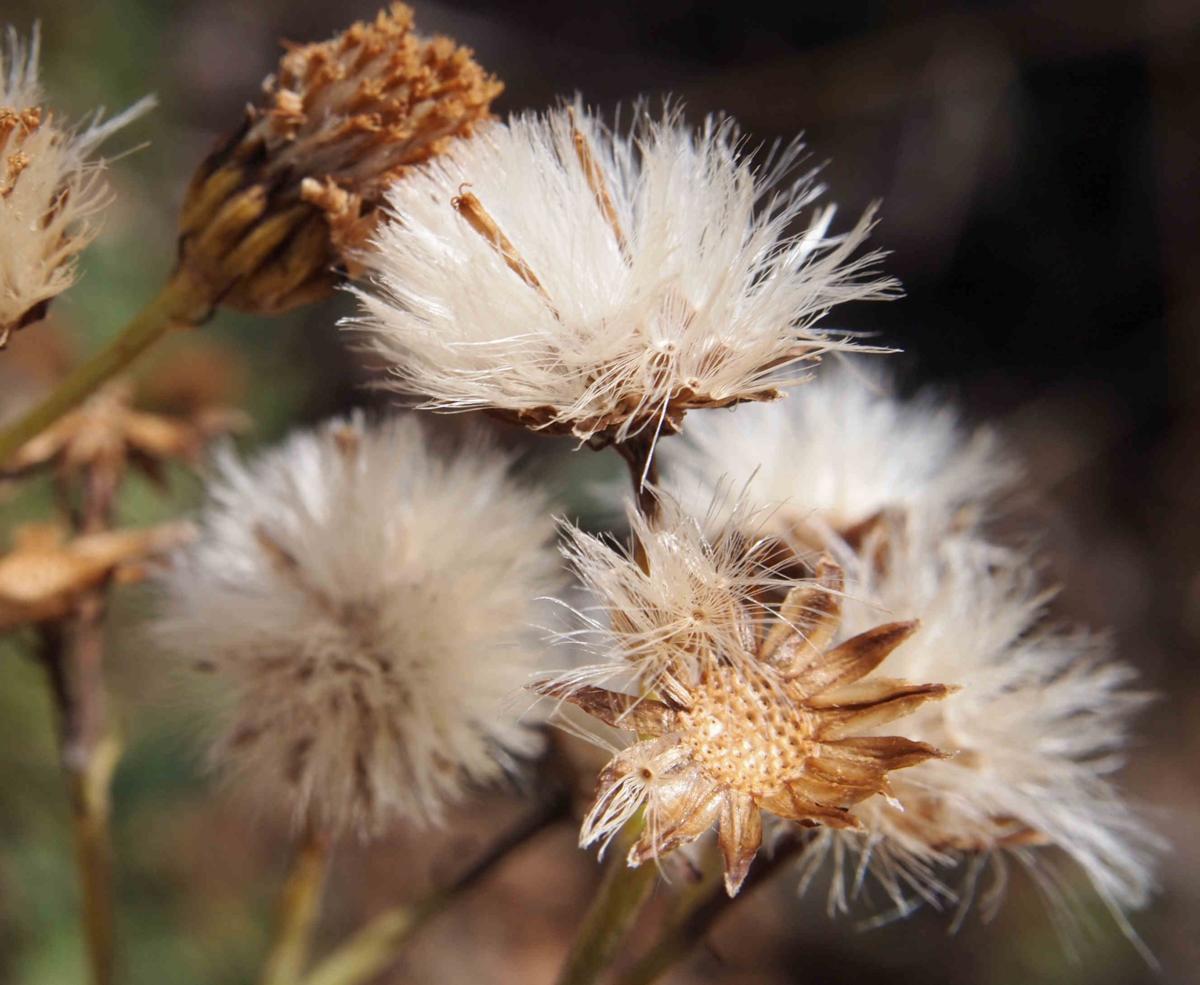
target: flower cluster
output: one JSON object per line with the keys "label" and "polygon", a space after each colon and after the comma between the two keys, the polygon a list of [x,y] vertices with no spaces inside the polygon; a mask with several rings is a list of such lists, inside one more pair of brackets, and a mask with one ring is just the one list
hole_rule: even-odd
{"label": "flower cluster", "polygon": [[[750,410],[746,429],[730,418],[706,417],[665,455],[671,483],[691,503],[730,487],[738,489],[774,544],[783,541],[802,560],[814,549],[831,551],[846,568],[841,639],[868,630],[881,616],[920,621],[921,632],[897,647],[886,673],[953,684],[960,691],[945,702],[923,706],[905,721],[905,734],[950,754],[903,771],[892,784],[890,799],[871,799],[851,808],[860,825],[852,832],[824,830],[807,852],[808,879],[830,855],[853,872],[872,871],[901,912],[911,908],[913,896],[940,905],[968,902],[981,865],[1011,856],[1038,871],[1051,863],[1042,849],[1057,848],[1078,863],[1104,900],[1119,907],[1140,905],[1148,897],[1156,840],[1112,783],[1132,713],[1145,701],[1131,686],[1132,670],[1112,658],[1105,640],[1090,633],[1047,626],[1044,611],[1051,594],[1041,587],[1029,553],[993,543],[984,524],[1018,473],[991,433],[965,429],[952,409],[927,397],[899,401],[885,378],[852,364],[797,392],[787,404]],[[849,896],[839,874],[830,893],[831,906],[846,908]],[[717,522],[745,527],[726,511]],[[964,869],[965,878],[954,884],[954,869]]]}
{"label": "flower cluster", "polygon": [[[303,961],[318,856],[338,834],[379,835],[397,820],[434,824],[475,786],[495,781],[541,748],[523,687],[627,735],[601,769],[579,833],[581,846],[620,844],[632,868],[715,841],[730,898],[763,871],[758,853],[787,843],[806,886],[832,858],[831,908],[845,910],[872,873],[900,913],[921,901],[964,908],[984,867],[1013,858],[1053,888],[1048,849],[1068,858],[1116,913],[1150,897],[1157,842],[1114,783],[1131,716],[1145,701],[1102,637],[1052,625],[1032,550],[1002,544],[995,523],[1020,472],[995,437],[931,398],[899,399],[888,376],[859,364],[858,352],[886,352],[823,324],[836,305],[897,295],[866,243],[875,209],[839,230],[797,143],[763,152],[749,147],[732,120],[712,116],[693,128],[674,105],[609,128],[579,101],[545,112],[490,119],[501,85],[453,40],[418,36],[410,9],[397,5],[325,42],[290,47],[245,120],[196,171],[181,212],[178,267],[163,293],[116,341],[1,436],[0,478],[52,467],[76,535],[25,527],[0,561],[0,632],[82,615],[98,630],[103,587],[172,548],[154,638],[182,665],[206,675],[218,707],[211,761],[309,834],[281,921],[280,967]],[[219,304],[270,314],[325,296],[340,277],[367,274],[350,326],[389,372],[384,384],[431,411],[472,411],[623,454],[636,481],[628,547],[562,522],[562,552],[596,606],[565,639],[583,643],[591,664],[547,675],[539,612],[560,579],[547,495],[520,479],[484,429],[440,450],[415,417],[337,419],[244,461],[229,447],[216,456],[198,528],[107,531],[128,465],[190,459],[238,419],[204,405],[211,382],[180,377],[191,412],[172,418],[135,409],[129,384],[105,381],[176,322],[199,322]],[[9,36],[0,54],[0,346],[69,284],[107,195],[96,145],[146,106],[66,129],[46,110],[37,79],[38,44]],[[368,973],[397,928],[392,913],[331,966]],[[404,912],[402,934],[491,865],[495,853],[430,905]],[[65,734],[78,704],[63,686]],[[604,882],[617,904],[627,872]],[[616,909],[597,906],[596,933]]]}

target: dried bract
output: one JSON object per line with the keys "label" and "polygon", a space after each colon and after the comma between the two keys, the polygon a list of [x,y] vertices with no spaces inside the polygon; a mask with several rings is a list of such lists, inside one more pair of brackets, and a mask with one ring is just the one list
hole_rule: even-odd
{"label": "dried bract", "polygon": [[357,323],[393,369],[393,385],[440,411],[488,409],[529,427],[598,441],[623,441],[633,433],[676,432],[687,410],[774,399],[797,375],[781,379],[781,370],[815,362],[823,353],[850,345],[850,340],[815,327],[829,309],[843,301],[889,297],[896,285],[872,272],[877,254],[854,256],[873,222],[869,212],[845,235],[829,235],[833,207],[814,210],[803,233],[790,232],[822,191],[809,177],[792,174],[800,146],[788,148],[760,171],[746,152],[733,123],[709,118],[698,131],[684,125],[675,111],[654,119],[642,106],[631,129],[611,132],[580,106],[491,125],[389,190],[388,217],[364,259],[374,273],[374,290],[361,292],[363,314]]}
{"label": "dried bract", "polygon": [[359,22],[327,42],[288,47],[276,74],[265,80],[263,102],[249,109],[247,119],[201,166],[188,189],[181,216],[181,264],[206,285],[209,296],[237,309],[265,313],[284,311],[327,295],[336,282],[335,267],[352,268],[351,249],[366,243],[385,187],[415,165],[441,153],[454,138],[469,135],[503,87],[473,60],[471,51],[444,37],[425,39],[414,33],[412,10],[396,3],[371,22]]}
{"label": "dried bract", "polygon": [[13,475],[52,465],[60,476],[69,477],[87,471],[92,481],[100,483],[107,491],[115,490],[131,462],[156,481],[162,481],[162,464],[173,459],[195,464],[206,444],[216,437],[243,426],[245,417],[232,410],[216,407],[202,407],[189,418],[165,416],[137,409],[134,404],[135,391],[130,381],[120,380],[110,384],[21,448],[0,470],[0,475]]}
{"label": "dried bract", "polygon": [[15,531],[12,549],[0,558],[0,633],[22,626],[60,619],[68,615],[81,594],[116,574],[125,581],[142,577],[144,562],[177,546],[188,536],[189,527],[175,524],[143,530],[124,530],[84,535],[67,541],[61,529],[53,526],[29,525]]}
{"label": "dried bract", "polygon": [[47,108],[38,77],[39,39],[36,31],[26,45],[10,27],[0,50],[0,348],[14,331],[43,318],[49,302],[75,282],[77,257],[97,233],[96,217],[112,197],[103,176],[104,162],[95,156],[96,149],[111,134],[150,107],[151,100],[144,100],[107,122],[99,114],[77,126],[64,126]]}
{"label": "dried bract", "polygon": [[554,585],[557,567],[543,495],[510,479],[506,457],[469,442],[448,457],[431,452],[416,421],[405,418],[371,428],[354,419],[300,435],[244,466],[229,453],[220,458],[199,538],[163,580],[164,600],[156,634],[167,650],[209,675],[225,703],[222,732],[212,746],[213,762],[245,779],[247,788],[268,808],[330,832],[377,833],[397,818],[437,821],[447,803],[460,798],[472,782],[494,780],[521,754],[537,748],[536,735],[519,721],[520,704],[511,700],[540,661],[539,633],[529,628],[538,598]]}

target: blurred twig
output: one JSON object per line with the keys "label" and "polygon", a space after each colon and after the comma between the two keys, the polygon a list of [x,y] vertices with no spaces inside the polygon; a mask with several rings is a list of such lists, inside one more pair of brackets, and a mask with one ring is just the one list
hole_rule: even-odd
{"label": "blurred twig", "polygon": [[804,845],[801,839],[793,839],[779,846],[771,858],[759,859],[737,897],[730,898],[725,891],[720,853],[711,853],[699,880],[680,895],[653,945],[629,970],[616,979],[616,985],[650,985],[691,952],[704,938],[719,918],[730,908],[747,899],[754,889],[768,881],[791,861]]}
{"label": "blurred twig", "polygon": [[307,963],[313,930],[319,917],[321,895],[327,873],[331,847],[329,840],[311,821],[305,828],[280,898],[279,913],[273,944],[262,974],[263,985],[292,985],[299,980]]}
{"label": "blurred twig", "polygon": [[[109,789],[120,754],[119,744],[107,727],[103,673],[105,618],[111,576],[79,598],[72,615],[63,622],[46,624],[42,629],[42,659],[59,719],[60,760],[67,782],[72,812],[72,825],[81,896],[81,905],[90,979],[93,985],[111,985],[114,979],[115,955]],[[77,534],[99,534],[110,528],[116,486],[98,469],[87,469],[82,478],[81,503],[71,520]],[[60,500],[70,502],[64,490]]]}
{"label": "blurred twig", "polygon": [[566,816],[570,798],[563,792],[546,799],[533,813],[489,848],[470,868],[451,883],[416,903],[394,907],[379,914],[324,960],[303,981],[303,985],[356,985],[368,981],[388,967],[396,958],[401,948],[431,919],[443,911],[478,883],[513,852],[539,833]]}

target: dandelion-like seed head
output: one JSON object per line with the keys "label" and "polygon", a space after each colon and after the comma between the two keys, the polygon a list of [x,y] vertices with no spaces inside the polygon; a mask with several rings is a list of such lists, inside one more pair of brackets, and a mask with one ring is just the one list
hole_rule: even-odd
{"label": "dandelion-like seed head", "polygon": [[[581,550],[579,533],[574,551],[582,576],[609,609],[608,642],[615,655],[631,658],[649,692],[639,696],[595,687],[574,673],[539,683],[539,693],[575,704],[607,724],[636,733],[639,739],[615,756],[600,774],[594,802],[582,825],[580,844],[607,843],[642,809],[646,825],[627,857],[631,866],[658,858],[718,826],[728,894],[736,895],[761,844],[764,812],[799,824],[857,828],[850,806],[890,792],[889,773],[940,756],[935,746],[901,737],[865,734],[949,693],[941,684],[912,685],[893,679],[858,683],[916,630],[915,622],[877,625],[834,646],[832,642],[841,622],[841,571],[825,558],[812,579],[790,585],[778,602],[730,583],[707,621],[710,631],[679,629],[682,597],[659,608],[650,597],[631,598],[627,590],[644,566],[601,547],[592,553]],[[670,550],[689,551],[703,579],[730,561],[697,538],[694,525],[668,505],[657,527],[643,532],[662,540],[681,535]],[[644,565],[657,577],[655,563],[665,551],[646,543]],[[619,570],[606,577],[599,569],[603,564]]]}
{"label": "dandelion-like seed head", "polygon": [[52,299],[75,283],[77,257],[97,234],[96,216],[112,198],[103,174],[104,162],[94,155],[101,142],[152,105],[147,99],[105,122],[99,113],[76,127],[65,126],[48,110],[38,78],[39,38],[36,29],[28,43],[23,41],[11,27],[0,45],[0,348],[13,332],[41,319]]}
{"label": "dandelion-like seed head", "polygon": [[666,445],[662,462],[670,487],[688,507],[703,508],[722,488],[734,488],[761,518],[760,530],[801,550],[835,549],[859,545],[886,516],[938,530],[971,525],[983,518],[1002,493],[1015,484],[1018,469],[991,430],[966,428],[954,407],[925,394],[909,400],[899,399],[887,374],[847,356],[779,404],[743,408],[736,414],[703,415],[690,426],[683,440]]}
{"label": "dandelion-like seed head", "polygon": [[779,397],[782,369],[816,361],[823,353],[851,344],[815,324],[837,303],[891,296],[895,284],[871,272],[877,254],[855,255],[872,223],[870,212],[845,234],[830,235],[833,207],[814,209],[803,232],[792,231],[822,190],[807,176],[792,175],[800,147],[788,148],[759,170],[745,151],[734,123],[711,118],[694,131],[672,109],[656,119],[639,106],[632,128],[610,131],[580,105],[488,126],[388,191],[388,217],[363,259],[374,274],[374,291],[363,291],[360,326],[393,369],[393,385],[439,410],[488,409],[533,428],[599,441],[624,441],[632,434],[677,431],[687,410]]}
{"label": "dandelion-like seed head", "polygon": [[424,38],[415,33],[411,8],[397,2],[370,22],[358,22],[329,41],[288,47],[277,72],[265,81],[262,104],[249,108],[246,123],[206,160],[194,177],[184,203],[180,226],[183,263],[227,305],[264,314],[283,311],[327,295],[336,281],[334,267],[353,268],[352,249],[363,245],[371,232],[384,189],[413,166],[441,153],[454,138],[469,135],[503,86],[473,60],[471,51],[444,37]]}
{"label": "dandelion-like seed head", "polygon": [[164,580],[164,607],[158,631],[167,648],[213,676],[228,696],[225,728],[211,749],[215,763],[241,775],[267,804],[329,831],[377,832],[397,817],[433,822],[471,783],[491,780],[537,743],[534,734],[518,721],[519,704],[510,702],[539,660],[538,633],[528,628],[536,599],[553,586],[556,567],[542,496],[510,479],[506,457],[469,443],[446,457],[427,448],[421,427],[409,418],[367,428],[357,419],[298,436],[246,465],[227,454],[219,461],[200,537]]}
{"label": "dandelion-like seed head", "polygon": [[[950,701],[917,709],[907,723],[909,735],[955,754],[948,759],[924,763],[896,777],[892,802],[867,802],[852,808],[863,829],[850,839],[824,834],[809,851],[812,866],[834,848],[842,859],[859,859],[877,878],[902,913],[917,900],[966,906],[985,866],[1011,858],[1026,867],[1055,904],[1071,903],[1070,881],[1056,872],[1056,853],[1078,864],[1102,899],[1114,908],[1142,905],[1151,891],[1157,840],[1112,780],[1127,740],[1129,720],[1146,698],[1131,687],[1133,671],[1113,658],[1107,641],[1093,634],[1045,625],[1046,592],[1038,588],[1036,573],[1024,552],[1002,550],[968,536],[937,538],[909,527],[888,539],[885,556],[865,556],[848,578],[843,633],[851,634],[872,623],[881,611],[921,620],[922,634],[896,649],[887,672],[937,678],[962,688]],[[829,901],[836,909],[848,906],[849,896],[838,875]]]}

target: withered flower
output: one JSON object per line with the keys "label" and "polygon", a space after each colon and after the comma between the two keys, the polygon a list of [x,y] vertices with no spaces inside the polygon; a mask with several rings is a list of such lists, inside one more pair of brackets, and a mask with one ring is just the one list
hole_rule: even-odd
{"label": "withered flower", "polygon": [[471,51],[444,37],[422,38],[414,32],[412,9],[397,2],[371,22],[358,22],[329,41],[288,47],[276,73],[265,81],[263,102],[249,109],[246,121],[200,166],[185,196],[180,225],[180,264],[203,284],[207,296],[242,311],[279,313],[329,294],[336,281],[335,268],[354,269],[349,250],[366,243],[385,188],[409,168],[442,152],[455,137],[468,136],[503,86],[473,60]]}
{"label": "withered flower", "polygon": [[144,562],[177,546],[187,537],[189,530],[185,525],[173,524],[142,530],[122,530],[85,535],[68,540],[60,528],[50,525],[31,525],[20,528],[14,533],[12,550],[0,557],[0,632],[6,632],[21,626],[59,619],[69,614],[79,596],[115,574],[124,581],[142,577]]}
{"label": "withered flower", "polygon": [[[662,651],[651,694],[638,696],[591,686],[575,673],[535,685],[539,693],[573,703],[608,724],[638,733],[638,741],[616,755],[600,774],[595,801],[582,825],[580,844],[607,843],[640,809],[645,811],[644,831],[627,856],[631,867],[656,859],[718,826],[728,894],[736,895],[761,844],[764,811],[788,821],[847,829],[860,826],[850,807],[877,796],[890,796],[889,773],[943,755],[931,744],[871,732],[952,691],[940,684],[911,684],[892,679],[861,681],[918,629],[914,622],[879,624],[834,646],[841,618],[841,571],[824,558],[815,579],[794,584],[778,604],[731,595],[722,617],[739,630],[736,644],[721,636],[721,645],[708,650],[699,636],[683,637],[669,612],[661,627]],[[642,648],[645,637],[616,609],[610,611],[609,644],[619,651]],[[583,572],[586,583],[597,585],[593,572]],[[697,611],[697,623],[709,617]],[[618,562],[637,568],[631,559]]]}
{"label": "withered flower", "polygon": [[0,349],[7,343],[11,333],[43,318],[50,301],[76,281],[76,258],[97,234],[96,216],[112,199],[103,175],[104,162],[93,155],[105,138],[153,105],[145,99],[106,123],[99,114],[77,126],[66,126],[45,107],[45,97],[38,80],[39,38],[36,28],[28,44],[24,44],[11,27],[0,47]]}
{"label": "withered flower", "polygon": [[532,428],[602,443],[679,430],[687,410],[775,399],[826,351],[850,347],[852,339],[816,326],[829,309],[844,301],[892,297],[896,283],[873,272],[877,254],[856,254],[873,222],[870,212],[844,234],[830,234],[833,206],[810,209],[822,190],[809,176],[794,174],[801,147],[795,144],[758,169],[732,123],[711,118],[694,131],[673,110],[655,118],[641,105],[628,132],[613,132],[578,105],[488,126],[388,191],[388,216],[365,259],[374,274],[374,290],[361,292],[363,313],[357,322],[392,370],[394,387],[441,411],[485,409]]}
{"label": "withered flower", "polygon": [[194,463],[209,441],[244,424],[244,415],[223,407],[200,407],[188,418],[162,415],[135,408],[135,388],[129,380],[114,381],[21,448],[0,470],[0,475],[14,475],[52,465],[61,477],[86,473],[108,491],[116,488],[130,463],[136,466],[157,482],[162,480],[162,464],[171,459]]}

